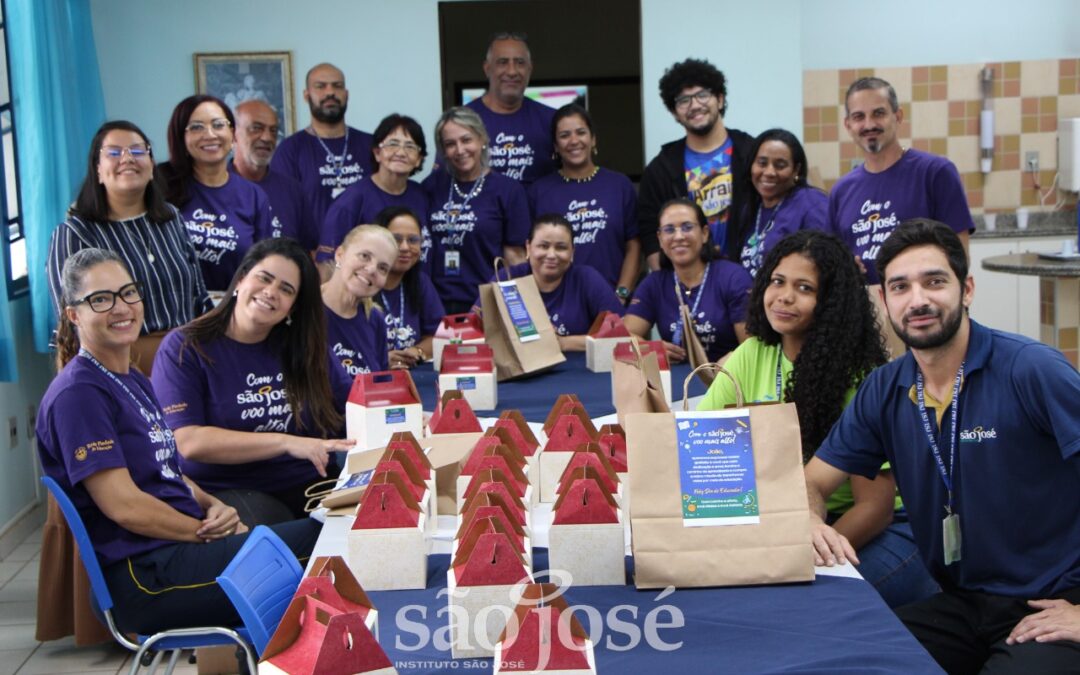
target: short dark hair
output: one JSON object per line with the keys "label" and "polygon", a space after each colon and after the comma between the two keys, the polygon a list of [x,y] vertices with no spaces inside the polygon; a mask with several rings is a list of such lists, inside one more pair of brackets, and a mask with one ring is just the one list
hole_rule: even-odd
{"label": "short dark hair", "polygon": [[383,118],[373,133],[371,168],[374,173],[378,170],[378,164],[374,158],[374,151],[391,133],[400,128],[420,147],[420,163],[409,175],[414,175],[420,171],[427,154],[426,140],[421,126],[414,118],[396,113],[392,113]]}
{"label": "short dark hair", "polygon": [[[657,233],[659,237],[659,220],[668,209],[677,206],[684,206],[690,208],[695,214],[695,218],[702,229],[711,234],[711,230],[708,219],[700,205],[695,201],[687,197],[676,197],[663,203],[657,213]],[[718,243],[710,240],[704,242],[700,255],[701,260],[707,264],[711,263],[713,247]],[[662,268],[667,269],[673,269],[673,264],[661,249],[659,261]]]}
{"label": "short dark hair", "polygon": [[209,102],[217,104],[222,110],[234,134],[236,126],[235,118],[230,108],[223,100],[211,95],[200,94],[187,97],[177,104],[170,119],[167,130],[167,136],[170,158],[158,166],[165,181],[165,195],[167,200],[177,207],[182,207],[189,199],[187,184],[193,173],[193,162],[185,144],[186,128],[192,114],[201,104]]}
{"label": "short dark hair", "polygon": [[[406,217],[411,219],[416,223],[418,232],[423,233],[423,225],[418,215],[411,208],[401,205],[391,205],[380,210],[374,219],[376,224],[387,229],[394,220],[400,217]],[[420,286],[421,260],[418,261],[404,274],[401,281],[409,304],[415,307],[420,304]]]}
{"label": "short dark hair", "polygon": [[145,188],[143,200],[148,220],[157,224],[166,222],[174,218],[174,213],[167,205],[160,184],[157,168],[153,166],[153,155],[151,143],[143,131],[137,125],[125,120],[115,120],[104,123],[98,130],[92,140],[87,163],[87,171],[74,204],[70,209],[70,213],[84,220],[96,222],[105,222],[109,220],[109,206],[107,193],[104,186],[99,179],[98,167],[100,162],[100,153],[106,136],[113,130],[129,131],[140,136],[150,152],[152,178]]}
{"label": "short dark hair", "polygon": [[508,31],[504,30],[494,32],[490,34],[484,52],[484,60],[486,61],[494,42],[502,40],[510,40],[522,42],[525,46],[531,60],[531,50],[528,43],[528,37],[527,33],[520,31]]}
{"label": "short dark hair", "polygon": [[722,72],[714,66],[708,60],[688,58],[669,67],[661,78],[659,84],[660,95],[669,112],[675,112],[675,99],[684,89],[695,86],[700,86],[710,91],[715,95],[724,96],[724,102],[720,110],[720,115],[725,116],[727,108],[727,102],[726,80]]}
{"label": "short dark hair", "polygon": [[845,114],[850,113],[847,103],[851,95],[859,91],[885,89],[891,110],[895,113],[899,110],[898,98],[895,90],[890,83],[880,78],[874,77],[864,77],[857,80],[850,85],[845,95]]}
{"label": "short dark hair", "polygon": [[528,242],[533,239],[537,230],[543,226],[552,226],[564,228],[570,234],[571,242],[571,249],[573,245],[574,232],[573,227],[565,217],[561,214],[551,212],[538,215],[534,220],[528,238]]}
{"label": "short dark hair", "polygon": [[962,243],[956,233],[947,224],[928,218],[917,218],[904,221],[889,235],[883,243],[876,259],[876,268],[883,284],[887,281],[886,268],[893,259],[908,248],[920,246],[936,246],[944,253],[951,269],[961,283],[967,279],[969,272],[967,256]]}

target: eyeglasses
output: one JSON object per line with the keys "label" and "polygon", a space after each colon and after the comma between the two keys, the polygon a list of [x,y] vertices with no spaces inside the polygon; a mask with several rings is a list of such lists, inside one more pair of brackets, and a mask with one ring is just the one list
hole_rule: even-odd
{"label": "eyeglasses", "polygon": [[411,142],[403,142],[396,140],[383,141],[379,146],[380,148],[391,152],[395,152],[398,150],[404,150],[406,154],[413,155],[419,154],[420,150],[419,146]]}
{"label": "eyeglasses", "polygon": [[410,246],[416,247],[421,245],[422,241],[422,237],[418,235],[408,235],[408,236],[397,234],[393,234],[394,239],[399,245],[405,241]]}
{"label": "eyeglasses", "polygon": [[150,156],[150,145],[139,143],[127,147],[112,145],[102,146],[100,151],[102,155],[110,159],[117,160],[121,159],[126,152],[133,160],[143,159]]}
{"label": "eyeglasses", "polygon": [[117,291],[102,290],[91,293],[71,303],[71,307],[86,303],[94,313],[106,313],[114,308],[117,297],[129,305],[137,304],[142,301],[142,284],[138,282],[132,282],[122,287]]}
{"label": "eyeglasses", "polygon": [[281,138],[285,135],[278,126],[267,126],[261,123],[254,123],[247,126],[246,129],[247,133],[252,136],[261,136],[265,131],[269,130],[271,134],[277,138]]}
{"label": "eyeglasses", "polygon": [[231,127],[229,120],[224,118],[219,118],[211,121],[209,125],[199,121],[191,122],[185,127],[185,131],[194,134],[202,134],[206,132],[208,127],[215,132],[222,132]]}
{"label": "eyeglasses", "polygon": [[678,225],[670,224],[664,225],[659,227],[659,232],[666,236],[672,236],[678,231],[684,234],[689,234],[700,227],[697,223],[688,222],[684,222]]}
{"label": "eyeglasses", "polygon": [[686,94],[678,96],[674,99],[676,109],[682,109],[688,107],[693,100],[701,104],[705,104],[714,96],[713,92],[707,89],[703,89],[691,94]]}

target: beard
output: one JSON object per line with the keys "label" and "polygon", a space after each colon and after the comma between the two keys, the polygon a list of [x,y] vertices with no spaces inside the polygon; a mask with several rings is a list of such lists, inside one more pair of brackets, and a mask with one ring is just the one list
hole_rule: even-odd
{"label": "beard", "polygon": [[913,349],[935,349],[948,343],[958,333],[964,314],[962,303],[946,313],[928,306],[909,311],[908,317],[938,316],[942,322],[939,330],[933,333],[926,333],[915,335],[905,330],[903,325],[899,324],[890,317],[889,321],[896,333],[907,346]]}
{"label": "beard", "polygon": [[[343,120],[347,108],[347,104],[338,100],[336,96],[327,96],[319,105],[309,102],[310,113],[313,118],[323,123],[330,124],[337,124]],[[337,109],[325,109],[321,106],[331,100],[339,104]]]}

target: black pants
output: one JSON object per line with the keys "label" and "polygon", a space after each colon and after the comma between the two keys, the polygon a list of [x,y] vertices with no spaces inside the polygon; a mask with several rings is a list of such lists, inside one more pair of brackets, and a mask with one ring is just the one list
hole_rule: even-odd
{"label": "black pants", "polygon": [[[963,590],[946,590],[927,599],[895,609],[897,615],[943,669],[952,675],[982,673],[986,674],[1047,675],[1054,673],[1080,673],[1080,643],[1064,641],[1043,644],[1032,641],[1008,646],[1004,640],[1023,617],[1038,611],[1027,605],[1026,600]],[[1057,596],[1080,605],[1080,586]]]}
{"label": "black pants", "polygon": [[[240,520],[250,528],[260,525],[269,525],[307,517],[306,506],[309,500],[305,492],[310,486],[324,480],[337,478],[345,461],[345,453],[331,453],[331,460],[326,468],[327,479],[318,478],[313,482],[299,484],[286,489],[272,492],[238,488],[212,492],[213,496],[237,510]],[[341,459],[335,456],[341,454]]]}
{"label": "black pants", "polygon": [[[121,631],[148,634],[169,628],[204,626],[236,627],[240,624],[239,616],[228,598],[218,585],[216,579],[240,549],[249,536],[245,533],[203,544],[183,543],[168,545],[134,558],[124,559],[105,568],[105,578],[114,602],[113,614]],[[321,528],[320,522],[309,519],[301,519],[275,525],[270,528],[288,545],[303,566],[311,554]]]}

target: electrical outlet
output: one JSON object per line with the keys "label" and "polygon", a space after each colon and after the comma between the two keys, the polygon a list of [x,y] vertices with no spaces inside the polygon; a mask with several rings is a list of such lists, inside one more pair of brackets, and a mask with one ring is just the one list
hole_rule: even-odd
{"label": "electrical outlet", "polygon": [[1030,172],[1038,172],[1040,166],[1039,155],[1039,151],[1028,151],[1025,153],[1024,170]]}
{"label": "electrical outlet", "polygon": [[10,448],[13,449],[17,447],[18,441],[18,422],[17,417],[11,416],[9,419],[9,438]]}
{"label": "electrical outlet", "polygon": [[26,426],[26,436],[28,440],[33,441],[36,431],[36,407],[34,404],[30,404],[27,409]]}

